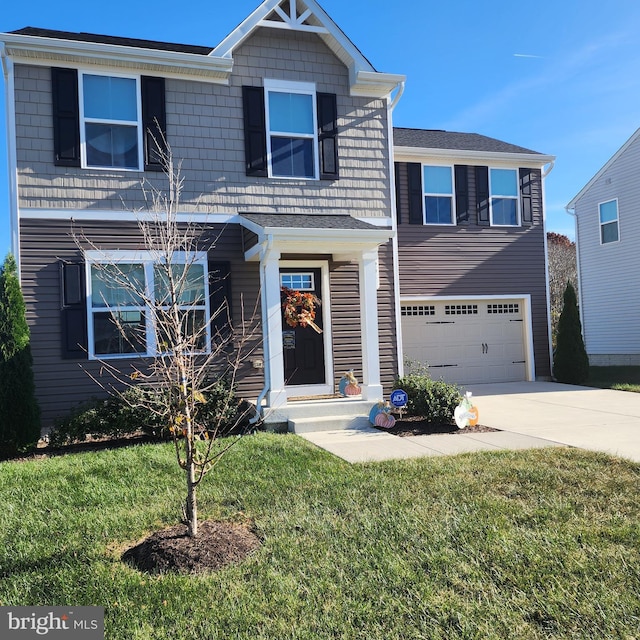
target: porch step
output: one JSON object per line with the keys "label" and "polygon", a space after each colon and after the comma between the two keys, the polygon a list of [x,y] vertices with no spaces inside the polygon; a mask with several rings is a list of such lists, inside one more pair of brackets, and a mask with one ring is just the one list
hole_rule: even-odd
{"label": "porch step", "polygon": [[289,431],[295,433],[305,433],[323,431],[328,431],[350,429],[359,429],[370,425],[369,421],[367,416],[360,415],[356,416],[352,415],[342,415],[340,416],[333,416],[313,418],[311,417],[305,418],[289,419]]}
{"label": "porch step", "polygon": [[295,420],[309,418],[317,419],[344,416],[363,416],[368,417],[369,412],[374,403],[374,401],[364,400],[359,397],[354,398],[344,397],[308,400],[300,401],[290,401],[287,406],[279,410],[287,415],[289,420]]}

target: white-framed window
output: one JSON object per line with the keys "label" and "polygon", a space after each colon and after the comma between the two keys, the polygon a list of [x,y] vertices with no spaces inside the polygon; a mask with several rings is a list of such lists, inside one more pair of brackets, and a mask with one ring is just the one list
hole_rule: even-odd
{"label": "white-framed window", "polygon": [[599,205],[600,244],[605,244],[619,241],[619,229],[618,206],[618,200],[614,199],[600,204]]}
{"label": "white-framed window", "polygon": [[520,222],[519,209],[519,198],[518,175],[517,169],[490,168],[489,173],[490,202],[491,222],[491,226],[519,226]]}
{"label": "white-framed window", "polygon": [[[182,322],[181,332],[189,341],[194,351],[207,353],[210,348],[210,316],[206,253],[177,253],[169,270],[164,264],[157,262],[149,253],[127,252],[113,252],[106,255],[101,252],[91,251],[86,254],[87,282],[87,301],[89,357],[104,359],[131,356],[155,356],[168,352],[168,326],[163,323],[163,314],[176,309]],[[171,295],[170,280],[176,283],[173,288],[175,293]]]}
{"label": "white-framed window", "polygon": [[270,177],[317,179],[318,173],[316,95],[315,84],[309,83],[268,80],[264,80],[268,152],[268,169]]}
{"label": "white-framed window", "polygon": [[453,166],[423,165],[424,220],[426,224],[441,225],[455,225],[455,207]]}
{"label": "white-framed window", "polygon": [[83,72],[79,74],[81,154],[82,166],[86,168],[112,168],[132,170],[140,170],[142,166],[142,136],[140,78],[132,76],[106,75]]}
{"label": "white-framed window", "polygon": [[283,273],[280,275],[281,283],[281,287],[299,291],[315,291],[315,280],[313,272],[299,272],[297,273]]}

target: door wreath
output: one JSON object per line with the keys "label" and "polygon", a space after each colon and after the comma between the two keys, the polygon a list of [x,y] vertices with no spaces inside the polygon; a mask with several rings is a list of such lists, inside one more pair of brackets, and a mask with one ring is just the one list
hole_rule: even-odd
{"label": "door wreath", "polygon": [[316,314],[316,307],[320,306],[321,302],[319,298],[312,293],[293,290],[286,287],[281,287],[282,306],[284,313],[284,319],[287,325],[294,328],[299,326],[303,328],[309,326],[318,333],[322,333],[322,329],[314,322]]}

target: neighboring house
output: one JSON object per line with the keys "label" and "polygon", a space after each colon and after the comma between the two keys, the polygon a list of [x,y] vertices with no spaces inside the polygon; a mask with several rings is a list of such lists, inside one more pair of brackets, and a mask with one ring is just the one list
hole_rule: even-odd
{"label": "neighboring house", "polygon": [[[259,302],[262,320],[259,347],[243,365],[239,393],[263,405],[273,421],[286,420],[301,403],[290,400],[302,397],[324,398],[312,412],[359,413],[389,392],[406,355],[433,365],[435,374],[462,383],[549,377],[549,357],[541,169],[553,158],[481,136],[392,128],[392,111],[404,85],[405,76],[377,72],[314,0],[267,0],[215,48],[30,28],[0,35],[6,82],[12,230],[31,327],[36,383],[45,423],[101,390],[92,378],[101,378],[105,359],[123,368],[157,353],[150,330],[133,353],[120,339],[111,318],[124,302],[101,291],[96,272],[105,258],[127,264],[133,278],[151,288],[154,275],[152,256],[142,252],[136,212],[145,206],[141,179],[163,186],[152,130],[159,126],[184,170],[181,220],[202,223],[215,245],[198,257],[196,268],[211,299],[197,311],[206,317],[223,299],[228,301],[237,325],[242,307]],[[281,286],[315,292],[322,301],[317,318],[323,333],[282,325]],[[363,399],[347,405],[331,399],[344,372],[352,368],[361,382]],[[144,309],[129,298],[125,310],[134,326],[144,327]]]}
{"label": "neighboring house", "polygon": [[585,344],[591,366],[640,365],[640,294],[640,255],[637,250],[640,239],[640,183],[638,179],[640,168],[640,130],[639,128],[572,200],[566,207],[575,219],[580,309]]}

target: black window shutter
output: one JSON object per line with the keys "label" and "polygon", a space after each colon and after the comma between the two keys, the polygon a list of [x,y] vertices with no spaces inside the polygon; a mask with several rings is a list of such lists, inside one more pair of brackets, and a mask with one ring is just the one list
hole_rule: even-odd
{"label": "black window shutter", "polygon": [[78,89],[78,73],[76,69],[58,68],[53,67],[51,71],[54,145],[54,164],[58,166],[80,167],[80,143]]}
{"label": "black window shutter", "polygon": [[408,177],[409,203],[409,224],[423,224],[424,219],[423,212],[422,168],[421,163],[407,163]]}
{"label": "black window shutter", "polygon": [[230,262],[223,262],[209,261],[208,264],[210,315],[211,313],[211,334],[213,340],[227,337],[232,316],[231,293]]}
{"label": "black window shutter", "polygon": [[339,179],[338,156],[337,139],[338,135],[337,118],[337,100],[335,94],[322,93],[318,93],[316,98],[317,102],[318,136],[320,169],[320,179],[335,180]]}
{"label": "black window shutter", "polygon": [[397,162],[394,163],[395,181],[395,190],[396,208],[397,224],[401,224],[403,216],[401,206],[402,199],[401,198],[401,164]]}
{"label": "black window shutter", "polygon": [[489,184],[489,180],[488,167],[482,166],[476,166],[475,169],[476,193],[476,205],[478,220],[478,224],[484,225],[488,225],[490,221]]}
{"label": "black window shutter", "polygon": [[521,214],[522,224],[529,226],[533,224],[533,185],[541,181],[541,174],[540,170],[523,168],[519,168],[521,210]]}
{"label": "black window shutter", "polygon": [[166,122],[165,99],[165,78],[144,76],[141,79],[142,113],[142,117],[144,148],[144,169],[148,171],[163,171],[162,155],[166,150]]}
{"label": "black window shutter", "polygon": [[466,223],[469,221],[469,199],[468,176],[468,167],[465,165],[454,165],[455,187],[456,216],[457,224]]}
{"label": "black window shutter", "polygon": [[243,86],[244,131],[245,137],[245,150],[246,176],[267,177],[267,150],[264,89],[260,87]]}
{"label": "black window shutter", "polygon": [[86,301],[85,278],[84,274],[85,266],[83,262],[75,261],[60,261],[61,320],[62,352],[62,359],[87,359],[88,338],[87,333],[87,316]]}

